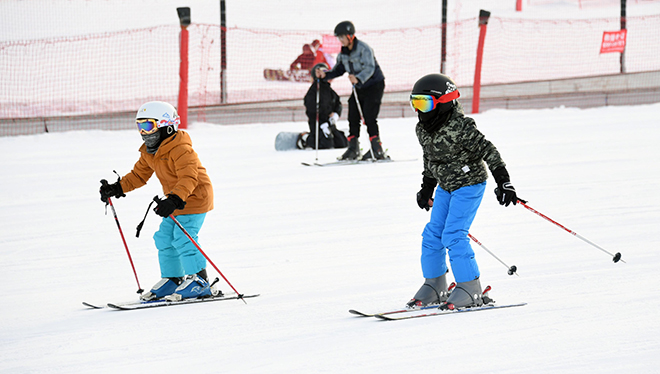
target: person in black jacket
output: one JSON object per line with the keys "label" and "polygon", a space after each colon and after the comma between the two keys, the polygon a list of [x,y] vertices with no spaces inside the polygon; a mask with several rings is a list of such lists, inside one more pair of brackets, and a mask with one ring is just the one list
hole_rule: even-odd
{"label": "person in black jacket", "polygon": [[326,72],[321,69],[317,69],[316,74],[322,78],[331,79],[341,76],[345,73],[349,72],[349,79],[355,90],[349,99],[348,119],[350,128],[348,150],[338,159],[343,160],[360,159],[360,152],[358,139],[360,134],[360,118],[362,113],[368,132],[371,145],[371,152],[361,158],[368,158],[385,159],[387,155],[384,154],[379,134],[377,119],[383,95],[385,84],[385,78],[370,46],[355,37],[355,26],[349,21],[343,21],[336,26],[334,31],[342,46],[341,52],[337,58],[337,62],[333,69]]}
{"label": "person in black jacket", "polygon": [[[347,145],[346,137],[342,131],[337,130],[336,124],[342,111],[342,104],[338,95],[332,88],[328,81],[318,78],[315,73],[316,69],[328,69],[327,65],[323,63],[319,63],[311,69],[311,74],[313,81],[304,98],[304,102],[310,130],[304,141],[304,147],[316,149],[316,140],[317,119],[319,128],[318,145],[318,149],[341,148],[345,148]],[[319,89],[318,102],[318,119],[317,116],[317,85]]]}

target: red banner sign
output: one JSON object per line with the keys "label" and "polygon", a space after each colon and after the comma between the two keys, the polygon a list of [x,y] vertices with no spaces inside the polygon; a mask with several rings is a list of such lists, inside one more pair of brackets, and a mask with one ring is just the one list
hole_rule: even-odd
{"label": "red banner sign", "polygon": [[624,30],[610,32],[604,31],[603,35],[600,53],[611,53],[616,52],[623,53],[625,49],[626,44],[626,40],[627,30],[623,29]]}
{"label": "red banner sign", "polygon": [[324,53],[335,54],[340,52],[342,46],[338,39],[333,35],[323,35],[323,49]]}

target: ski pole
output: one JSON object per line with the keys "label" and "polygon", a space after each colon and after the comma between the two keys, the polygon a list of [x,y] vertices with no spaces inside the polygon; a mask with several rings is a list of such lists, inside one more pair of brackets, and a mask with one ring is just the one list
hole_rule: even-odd
{"label": "ski pole", "polygon": [[526,204],[528,202],[518,198],[517,202],[530,211],[536,214],[559,227],[571,234],[593,246],[607,254],[613,257],[613,262],[616,263],[619,261],[626,262],[620,258],[622,253],[618,252],[614,255],[606,250],[585,238],[581,236],[577,233],[571,230],[548,217]]}
{"label": "ski pole", "polygon": [[[138,287],[137,294],[141,294],[145,291],[141,287],[139,283],[138,277],[135,269],[133,261],[122,231],[114,206],[110,197],[107,198],[106,208],[108,204],[111,208],[117,226],[128,256]],[[106,185],[109,183],[105,180],[101,180],[101,185]]]}
{"label": "ski pole", "polygon": [[511,275],[515,274],[519,276],[516,272],[517,271],[517,267],[515,265],[509,266],[501,260],[493,253],[486,247],[473,236],[469,233],[468,232],[468,237],[471,239],[487,252],[493,257],[506,267],[508,268],[508,274]]}
{"label": "ski pole", "polygon": [[[365,126],[367,126],[364,117],[363,113],[356,90],[355,85],[353,85],[352,88],[353,93],[358,110],[359,114],[360,114],[361,120]],[[373,159],[376,160],[376,157],[375,153],[371,144],[371,138],[369,143],[370,145],[371,154]]]}
{"label": "ski pole", "polygon": [[[213,262],[206,254],[199,245],[179,222],[171,213],[169,216],[182,231],[187,237],[195,246],[206,259],[220,275],[233,290],[237,294],[238,298],[242,300],[246,305],[247,303],[243,297],[244,295],[239,293]],[[161,201],[156,195],[153,200],[157,203]]]}
{"label": "ski pole", "polygon": [[[320,119],[319,121],[320,99],[320,78],[316,77],[316,120],[315,143],[315,147],[316,151],[315,156],[315,160],[318,164],[318,157],[319,137],[319,130],[320,124],[319,126]],[[314,72],[314,75],[316,75],[316,72]]]}

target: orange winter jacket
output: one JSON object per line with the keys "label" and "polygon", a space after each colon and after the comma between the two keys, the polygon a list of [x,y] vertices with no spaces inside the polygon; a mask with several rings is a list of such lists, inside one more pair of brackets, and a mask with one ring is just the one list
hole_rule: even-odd
{"label": "orange winter jacket", "polygon": [[184,131],[179,131],[162,142],[155,154],[148,154],[144,143],[139,150],[141,154],[132,171],[125,175],[120,181],[122,189],[125,193],[144,186],[153,174],[155,172],[162,186],[164,195],[175,194],[186,203],[184,210],[175,210],[174,215],[205,213],[213,209],[213,190],[211,182],[206,170],[202,165],[197,154],[193,149],[190,136]]}

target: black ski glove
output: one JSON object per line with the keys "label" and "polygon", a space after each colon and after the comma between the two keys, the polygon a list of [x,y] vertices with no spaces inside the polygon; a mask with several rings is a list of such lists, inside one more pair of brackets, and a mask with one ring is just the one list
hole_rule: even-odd
{"label": "black ski glove", "polygon": [[417,201],[418,205],[421,209],[425,209],[427,212],[431,208],[432,204],[429,204],[429,200],[433,200],[432,198],[434,190],[437,185],[437,181],[433,178],[431,178],[424,176],[421,190],[417,194]]}
{"label": "black ski glove", "polygon": [[108,184],[107,180],[101,180],[101,186],[99,191],[101,196],[101,201],[107,204],[109,197],[113,197],[118,198],[127,196],[123,192],[121,185],[118,181],[112,184]]}
{"label": "black ski glove", "polygon": [[509,175],[505,167],[496,168],[492,173],[498,187],[495,190],[496,197],[500,205],[508,206],[511,204],[516,205],[518,200],[515,189],[510,182]]}
{"label": "black ski glove", "polygon": [[173,213],[177,209],[183,209],[186,203],[180,198],[175,194],[169,194],[167,198],[162,200],[158,200],[156,208],[154,210],[156,214],[162,217],[167,217]]}

